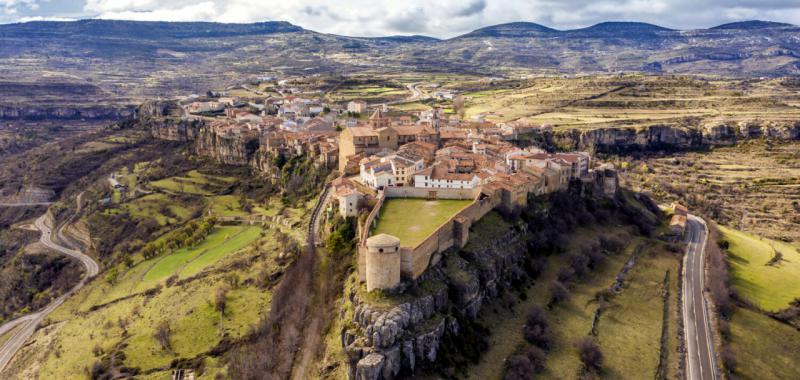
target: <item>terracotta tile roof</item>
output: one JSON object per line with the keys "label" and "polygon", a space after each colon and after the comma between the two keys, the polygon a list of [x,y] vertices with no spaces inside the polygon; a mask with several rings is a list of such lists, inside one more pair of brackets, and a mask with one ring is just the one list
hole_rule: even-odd
{"label": "terracotta tile roof", "polygon": [[379,135],[374,130],[368,127],[349,127],[348,129],[354,137],[376,137]]}

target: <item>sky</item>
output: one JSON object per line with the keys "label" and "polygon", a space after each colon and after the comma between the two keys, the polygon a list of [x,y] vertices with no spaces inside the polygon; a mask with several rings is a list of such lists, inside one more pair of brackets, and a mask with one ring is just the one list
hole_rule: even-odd
{"label": "sky", "polygon": [[589,26],[604,21],[642,21],[677,29],[693,29],[709,27],[729,22],[756,19],[800,24],[800,0],[433,0],[340,0],[332,1],[310,0],[0,0],[0,23],[22,22],[40,20],[70,20],[90,18],[112,19],[173,21],[207,21],[245,23],[264,21],[287,21],[313,31],[353,36],[375,36],[420,34],[443,38],[456,36],[486,26],[515,21],[531,21],[558,29],[571,29]]}

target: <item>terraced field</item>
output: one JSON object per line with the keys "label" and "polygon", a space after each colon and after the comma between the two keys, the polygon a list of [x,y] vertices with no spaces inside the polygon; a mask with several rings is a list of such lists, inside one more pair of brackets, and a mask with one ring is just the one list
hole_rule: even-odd
{"label": "terraced field", "polygon": [[715,117],[761,119],[800,119],[800,110],[796,103],[800,98],[792,89],[781,85],[780,80],[767,80],[754,83],[742,81],[709,81],[679,77],[650,77],[638,75],[622,76],[597,76],[581,78],[537,78],[526,81],[519,88],[466,92],[467,117],[482,115],[493,121],[507,121],[519,119],[538,124],[551,124],[557,128],[594,128],[650,125],[660,123],[698,125],[697,120]]}
{"label": "terraced field", "polygon": [[785,241],[800,241],[800,143],[768,144],[762,141],[752,141],[733,147],[720,148],[707,152],[696,152],[639,160],[618,160],[618,167],[626,168],[623,175],[634,189],[646,190],[662,201],[680,200],[693,209],[705,213],[721,223],[758,236]]}

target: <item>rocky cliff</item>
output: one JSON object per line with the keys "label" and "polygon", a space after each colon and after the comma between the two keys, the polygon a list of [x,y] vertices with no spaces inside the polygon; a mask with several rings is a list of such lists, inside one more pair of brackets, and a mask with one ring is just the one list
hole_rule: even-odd
{"label": "rocky cliff", "polygon": [[0,120],[23,120],[27,121],[50,120],[90,120],[94,121],[119,120],[133,116],[134,111],[134,107],[111,106],[39,106],[25,104],[18,106],[0,106]]}
{"label": "rocky cliff", "polygon": [[733,145],[740,141],[755,138],[770,138],[780,140],[800,140],[800,121],[711,121],[696,127],[691,127],[672,125],[656,125],[645,127],[615,127],[592,129],[557,130],[544,137],[551,140],[557,148],[583,150],[593,148],[603,152],[621,152],[633,150],[686,150],[699,148],[705,146],[720,146]]}
{"label": "rocky cliff", "polygon": [[180,117],[180,110],[174,102],[148,102],[139,107],[136,120],[139,125],[149,129],[152,136],[159,139],[182,142],[191,142],[194,150],[198,155],[211,157],[223,164],[245,166],[251,166],[264,172],[269,169],[265,164],[268,160],[265,153],[260,149],[260,143],[259,139],[236,134],[219,134],[205,122],[198,120],[185,120]]}
{"label": "rocky cliff", "polygon": [[[488,239],[484,236],[475,236],[462,251],[447,251],[439,264],[430,269],[405,291],[406,299],[388,307],[381,303],[376,304],[365,300],[364,296],[353,290],[348,297],[355,309],[351,328],[341,331],[342,344],[350,358],[349,378],[361,380],[392,379],[403,373],[411,373],[416,369],[436,361],[446,335],[457,336],[461,327],[458,322],[459,317],[474,319],[485,303],[523,277],[524,262],[528,256],[524,237],[525,227],[512,227]],[[387,299],[401,299],[396,296],[386,295]]]}

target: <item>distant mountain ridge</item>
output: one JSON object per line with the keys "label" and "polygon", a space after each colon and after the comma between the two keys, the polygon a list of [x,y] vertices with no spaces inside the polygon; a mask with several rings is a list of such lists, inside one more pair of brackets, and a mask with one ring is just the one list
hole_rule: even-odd
{"label": "distant mountain ridge", "polygon": [[21,23],[0,25],[0,37],[11,36],[50,37],[88,35],[101,35],[107,37],[130,37],[154,39],[163,38],[231,37],[249,35],[262,35],[280,33],[300,32],[304,29],[284,21],[275,21],[245,24],[233,24],[206,22],[149,22],[117,20],[88,19],[68,22],[52,21],[36,21]]}
{"label": "distant mountain ridge", "polygon": [[752,20],[748,21],[736,22],[724,24],[710,28],[711,29],[731,29],[750,30],[761,29],[776,28],[791,27],[795,27],[795,25],[784,23],[756,20]]}
{"label": "distant mountain ridge", "polygon": [[316,32],[285,22],[276,21],[250,24],[227,24],[203,22],[149,22],[102,20],[83,20],[72,22],[35,22],[0,25],[0,68],[5,80],[28,81],[52,81],[54,72],[63,80],[91,82],[111,94],[139,97],[163,96],[230,86],[266,74],[303,75],[317,73],[388,72],[431,71],[499,75],[510,73],[531,73],[551,75],[572,75],[627,72],[704,75],[739,77],[800,75],[800,27],[789,24],[755,20],[725,24],[706,29],[678,30],[641,22],[612,21],[574,30],[559,30],[531,22],[516,22],[484,27],[446,40],[424,36],[351,37]]}
{"label": "distant mountain ridge", "polygon": [[[0,24],[0,36],[27,33],[31,36],[77,35],[103,33],[107,36],[141,37],[152,38],[179,38],[224,37],[300,32],[307,30],[285,21],[272,21],[253,23],[180,22],[86,19],[74,21],[36,21],[8,24]],[[501,37],[512,38],[548,35],[564,35],[596,38],[609,37],[636,37],[629,33],[681,32],[681,30],[668,28],[648,23],[629,21],[609,21],[578,29],[560,30],[536,23],[520,21],[483,27],[450,39],[478,37]],[[750,30],[780,28],[799,28],[793,24],[758,20],[750,20],[724,24],[704,29],[682,30],[687,31],[720,30]],[[340,36],[347,38],[358,38],[388,40],[403,42],[441,41],[441,39],[424,35],[391,35],[393,36],[363,37]]]}

